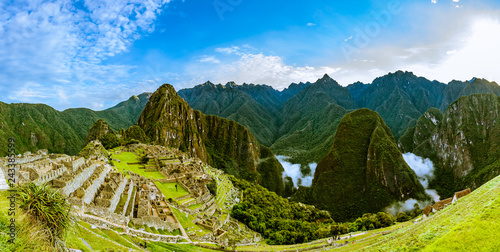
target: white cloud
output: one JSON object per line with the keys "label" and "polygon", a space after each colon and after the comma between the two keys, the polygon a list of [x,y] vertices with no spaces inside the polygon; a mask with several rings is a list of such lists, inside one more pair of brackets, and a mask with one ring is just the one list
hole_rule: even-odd
{"label": "white cloud", "polygon": [[213,63],[217,64],[220,63],[220,60],[213,56],[209,56],[205,55],[201,57],[198,61],[204,63]]}
{"label": "white cloud", "polygon": [[[341,69],[325,66],[316,67],[308,66],[298,66],[286,64],[283,58],[273,55],[266,55],[262,53],[250,53],[256,49],[249,46],[242,47],[235,46],[231,47],[214,49],[221,54],[221,56],[228,55],[236,55],[238,58],[229,57],[219,60],[222,62],[216,66],[205,67],[198,64],[190,64],[186,69],[185,75],[190,76],[197,76],[197,83],[185,83],[184,86],[192,86],[208,80],[215,82],[225,83],[229,81],[234,81],[237,83],[244,83],[267,84],[279,89],[285,88],[293,82],[308,81],[315,81],[326,73],[333,74]],[[241,49],[246,47],[252,49]]]}
{"label": "white cloud", "polygon": [[312,26],[316,26],[316,24],[312,23],[308,23],[305,25],[311,27]]}
{"label": "white cloud", "polygon": [[500,24],[499,19],[484,18],[474,20],[463,34],[462,40],[458,48],[454,50],[446,51],[446,57],[442,57],[440,61],[436,62],[434,65],[418,64],[409,65],[405,68],[411,69],[415,72],[428,78],[435,79],[445,82],[455,79],[467,80],[473,77],[478,77],[485,78],[491,81],[496,81],[500,80],[500,72],[498,72],[498,60],[500,57],[500,50],[497,49],[500,44]]}
{"label": "white cloud", "polygon": [[[105,60],[118,54],[126,52],[132,43],[143,35],[152,32],[154,28],[153,22],[164,7],[170,0],[153,0],[141,2],[134,1],[92,0],[87,0],[75,3],[62,0],[46,1],[37,1],[33,0],[4,5],[0,9],[0,66],[0,78],[3,83],[0,88],[0,92],[7,97],[17,97],[19,101],[30,102],[45,102],[57,107],[63,107],[66,102],[76,97],[75,91],[78,87],[87,83],[95,83],[106,86],[118,83],[124,78],[129,77],[134,66],[115,64],[102,64]],[[54,97],[61,94],[60,89],[64,89],[68,93],[60,97],[64,99],[39,99]],[[36,86],[30,85],[34,81],[43,84]]]}

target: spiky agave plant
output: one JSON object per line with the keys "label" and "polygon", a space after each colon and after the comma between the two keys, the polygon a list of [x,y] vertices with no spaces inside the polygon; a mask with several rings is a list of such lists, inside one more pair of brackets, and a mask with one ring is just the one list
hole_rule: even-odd
{"label": "spiky agave plant", "polygon": [[18,191],[20,195],[20,202],[19,207],[34,221],[41,224],[46,230],[51,240],[53,244],[56,238],[61,238],[62,234],[71,225],[70,204],[65,199],[65,197],[60,194],[55,190],[45,184],[39,186],[33,183],[27,183],[19,186]]}

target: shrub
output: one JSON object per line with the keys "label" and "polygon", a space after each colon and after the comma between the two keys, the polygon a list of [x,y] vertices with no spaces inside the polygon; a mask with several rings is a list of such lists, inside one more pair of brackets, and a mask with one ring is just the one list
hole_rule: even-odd
{"label": "shrub", "polygon": [[44,227],[52,242],[54,242],[56,238],[60,238],[65,230],[70,226],[71,221],[70,206],[63,196],[46,184],[39,186],[33,183],[26,183],[26,184],[19,186],[19,190],[21,201],[19,206],[29,217],[34,222],[39,223]]}

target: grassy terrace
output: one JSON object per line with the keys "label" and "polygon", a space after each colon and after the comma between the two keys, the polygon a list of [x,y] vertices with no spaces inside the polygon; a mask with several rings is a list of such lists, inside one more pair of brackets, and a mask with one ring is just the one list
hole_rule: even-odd
{"label": "grassy terrace", "polygon": [[[167,183],[163,183],[155,181],[156,186],[158,187],[165,197],[167,199],[171,198],[173,199],[184,196],[189,194],[179,183],[175,182]],[[177,189],[176,191],[175,185],[177,185]]]}
{"label": "grassy terrace", "polygon": [[[127,163],[136,163],[140,162],[137,153],[126,152],[122,152],[119,154],[114,154],[113,150],[112,158],[120,160],[120,162],[115,161],[114,164],[118,169],[120,171],[125,171],[127,170],[148,178],[155,179],[164,179],[165,177],[160,172],[156,171],[146,171],[143,165],[137,164],[130,165]],[[154,160],[151,164],[152,165],[154,164]]]}
{"label": "grassy terrace", "polygon": [[216,201],[220,208],[225,208],[224,204],[233,186],[231,182],[228,177],[224,173],[218,174],[217,170],[211,167],[205,167],[204,169],[206,173],[212,176],[216,179],[217,183],[217,190]]}
{"label": "grassy terrace", "polygon": [[187,233],[189,233],[193,231],[195,232],[197,236],[202,236],[206,234],[213,232],[201,226],[195,224],[191,221],[195,218],[189,214],[186,218],[186,214],[177,209],[172,207],[172,209],[175,215]]}

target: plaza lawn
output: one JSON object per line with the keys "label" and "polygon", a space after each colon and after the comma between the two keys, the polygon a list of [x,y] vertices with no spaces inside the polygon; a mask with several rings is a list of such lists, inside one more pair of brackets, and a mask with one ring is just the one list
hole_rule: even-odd
{"label": "plaza lawn", "polygon": [[[180,184],[176,182],[168,183],[162,183],[155,181],[155,183],[160,190],[162,192],[166,199],[172,198],[173,199],[184,196],[188,194],[189,194]],[[175,186],[175,185],[177,185],[177,192]]]}
{"label": "plaza lawn", "polygon": [[116,161],[115,160],[114,165],[121,171],[125,171],[127,170],[148,178],[155,179],[163,179],[165,178],[161,173],[157,171],[151,172],[146,172],[145,169],[141,169],[139,168],[143,166],[142,165],[136,164],[130,165],[126,163],[136,163],[140,162],[137,155],[133,153],[129,152],[123,152],[119,154],[113,154],[112,157],[113,158],[121,161],[120,162]]}
{"label": "plaza lawn", "polygon": [[186,217],[186,214],[177,209],[172,207],[173,212],[176,216],[180,223],[187,233],[194,231],[195,232],[197,236],[202,236],[206,234],[211,233],[211,230],[209,230],[201,226],[195,224],[191,221],[195,218],[191,216]]}

